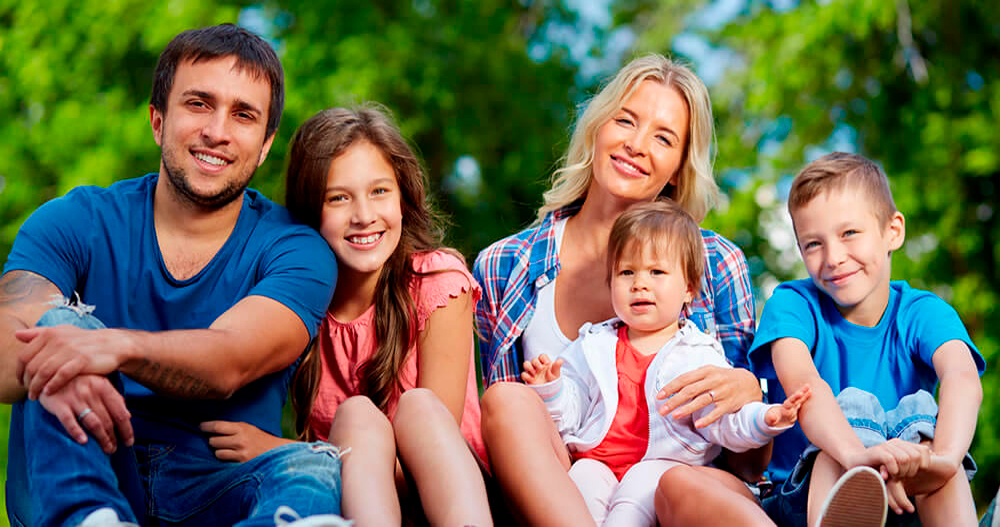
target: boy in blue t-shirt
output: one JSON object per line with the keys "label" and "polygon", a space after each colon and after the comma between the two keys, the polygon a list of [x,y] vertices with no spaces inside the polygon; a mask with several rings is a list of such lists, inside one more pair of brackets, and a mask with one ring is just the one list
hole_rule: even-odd
{"label": "boy in blue t-shirt", "polygon": [[[885,174],[873,162],[854,154],[832,153],[809,164],[794,178],[788,202],[799,249],[811,279],[782,283],[765,306],[749,356],[751,367],[759,377],[781,381],[770,383],[769,400],[780,400],[806,383],[813,388],[813,397],[803,405],[797,427],[776,439],[770,469],[773,479],[784,484],[763,505],[778,524],[816,525],[822,514],[824,525],[836,525],[840,515],[847,524],[883,524],[886,501],[896,514],[917,512],[923,525],[976,525],[975,509],[968,482],[976,467],[966,453],[973,438],[982,391],[979,379],[985,364],[954,309],[935,295],[889,279],[891,254],[902,245],[906,233],[903,215],[896,209]],[[870,469],[854,469],[865,466],[877,468],[881,477],[860,493],[843,492],[842,474],[852,471],[844,480]],[[930,395],[939,381],[940,410]]]}

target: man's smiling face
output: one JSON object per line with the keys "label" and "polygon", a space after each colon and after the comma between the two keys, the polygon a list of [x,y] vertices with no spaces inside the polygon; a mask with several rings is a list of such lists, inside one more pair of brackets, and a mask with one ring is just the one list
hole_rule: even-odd
{"label": "man's smiling face", "polygon": [[241,196],[256,169],[266,157],[274,136],[266,137],[267,113],[270,101],[270,85],[265,77],[236,67],[236,57],[228,56],[195,62],[185,61],[178,64],[173,84],[168,97],[166,111],[161,113],[151,107],[151,121],[156,141],[162,150],[160,175],[166,178],[176,198],[204,209],[220,208]]}

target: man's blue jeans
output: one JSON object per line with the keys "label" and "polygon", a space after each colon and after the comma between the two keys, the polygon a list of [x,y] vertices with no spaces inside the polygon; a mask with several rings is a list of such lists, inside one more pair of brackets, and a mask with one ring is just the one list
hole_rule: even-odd
{"label": "man's blue jeans", "polygon": [[[92,438],[82,446],[71,439],[57,419],[36,401],[26,400],[13,406],[8,454],[7,507],[12,525],[77,525],[88,514],[101,507],[112,507],[123,521],[139,522],[143,525],[158,524],[273,526],[275,513],[280,506],[287,506],[303,517],[316,514],[340,513],[340,450],[326,443],[296,443],[277,448],[244,463],[222,462],[206,454],[209,450],[194,450],[173,444],[137,444],[132,449],[120,445],[115,455],[107,456]],[[37,326],[69,324],[89,329],[105,327],[95,317],[70,307],[57,307],[45,313]]]}

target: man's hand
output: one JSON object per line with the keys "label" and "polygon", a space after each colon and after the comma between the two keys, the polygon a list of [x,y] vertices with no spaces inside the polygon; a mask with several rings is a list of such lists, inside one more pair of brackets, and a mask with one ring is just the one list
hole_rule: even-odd
{"label": "man's hand", "polygon": [[37,327],[15,331],[15,337],[26,345],[18,354],[17,377],[28,390],[28,397],[35,400],[43,393],[47,395],[57,392],[78,375],[84,374],[107,375],[119,368],[126,356],[124,352],[131,344],[126,331],[111,329],[83,329],[69,325],[50,327]]}
{"label": "man's hand", "polygon": [[102,376],[83,374],[75,377],[62,388],[50,394],[43,394],[39,401],[47,411],[56,416],[67,432],[77,443],[84,444],[88,441],[87,431],[94,436],[105,453],[110,454],[116,450],[118,437],[127,446],[131,446],[135,440],[130,421],[131,416],[126,407],[124,399],[107,378]]}
{"label": "man's hand", "polygon": [[784,428],[792,425],[797,421],[799,409],[806,400],[812,395],[808,384],[805,384],[797,391],[785,400],[781,406],[771,406],[765,414],[764,420],[767,425],[773,428]]}
{"label": "man's hand", "polygon": [[558,358],[554,361],[550,360],[547,355],[543,354],[531,361],[525,361],[523,364],[523,371],[520,376],[524,382],[530,385],[539,385],[553,381],[560,377],[561,367],[563,363],[562,359]]}
{"label": "man's hand", "polygon": [[214,421],[207,421],[200,425],[200,430],[213,436],[209,438],[209,444],[213,448],[218,459],[224,461],[245,462],[265,452],[293,441],[271,435],[248,423],[242,422]]}

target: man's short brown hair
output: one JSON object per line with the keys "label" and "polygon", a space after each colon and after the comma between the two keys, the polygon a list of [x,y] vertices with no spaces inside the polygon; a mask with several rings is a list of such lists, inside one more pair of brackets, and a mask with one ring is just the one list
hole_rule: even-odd
{"label": "man's short brown hair", "polygon": [[835,152],[824,156],[806,165],[795,178],[792,184],[788,200],[788,212],[793,214],[821,194],[833,190],[842,190],[848,186],[858,189],[868,198],[873,213],[882,225],[886,224],[897,211],[886,175],[877,164],[860,155],[841,152]]}
{"label": "man's short brown hair", "polygon": [[273,48],[259,36],[233,24],[227,23],[198,29],[187,30],[175,36],[161,54],[154,72],[150,103],[154,109],[165,115],[167,111],[167,101],[179,64],[188,61],[194,63],[228,57],[235,57],[237,70],[249,72],[253,77],[266,79],[270,86],[270,102],[268,110],[265,137],[271,137],[278,128],[284,104],[284,75],[280,61]]}

